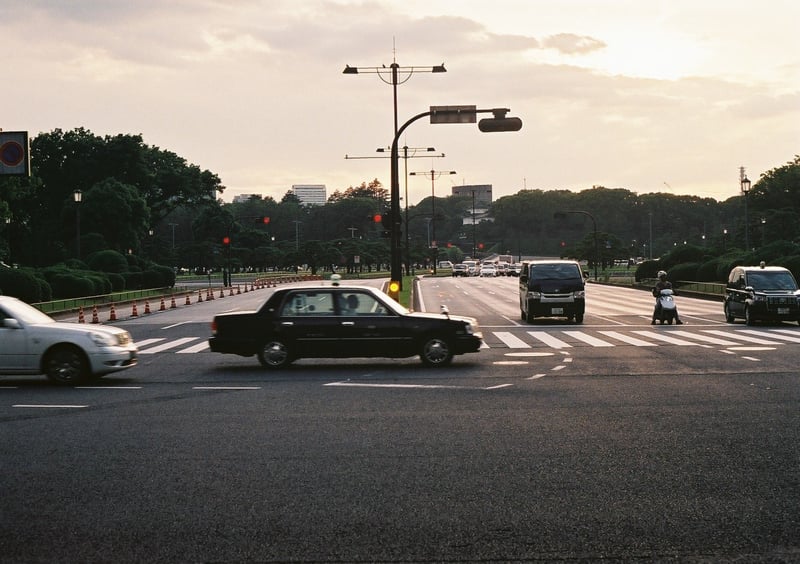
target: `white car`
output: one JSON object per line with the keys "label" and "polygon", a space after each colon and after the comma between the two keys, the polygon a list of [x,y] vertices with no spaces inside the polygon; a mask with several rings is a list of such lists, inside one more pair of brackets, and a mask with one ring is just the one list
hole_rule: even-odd
{"label": "white car", "polygon": [[0,374],[44,374],[52,381],[59,384],[81,384],[109,373],[132,367],[137,363],[138,350],[130,334],[125,330],[111,326],[58,322],[35,308],[13,297],[0,296]]}
{"label": "white car", "polygon": [[480,269],[480,277],[497,277],[497,270],[495,266],[491,264],[483,264]]}

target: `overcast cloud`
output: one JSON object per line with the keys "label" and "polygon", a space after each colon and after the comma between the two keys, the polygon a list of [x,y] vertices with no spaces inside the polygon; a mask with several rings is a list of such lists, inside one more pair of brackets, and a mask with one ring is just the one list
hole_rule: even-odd
{"label": "overcast cloud", "polygon": [[[409,160],[409,170],[457,170],[437,183],[437,195],[448,195],[451,184],[493,184],[495,198],[526,188],[582,190],[596,185],[728,199],[738,190],[738,166],[745,166],[751,179],[794,158],[800,146],[800,43],[796,29],[800,6],[795,0],[731,1],[548,0],[440,1],[194,0],[164,2],[156,0],[33,0],[23,3],[0,0],[0,34],[6,47],[0,128],[32,133],[84,127],[99,135],[141,132],[146,143],[169,150],[222,177],[227,202],[236,194],[253,193],[280,198],[294,183],[326,184],[329,193],[376,178],[389,185],[389,162],[385,159],[344,159],[348,156],[377,156],[375,149],[392,143],[392,88],[373,74],[343,75],[345,64],[365,68],[397,63],[403,67],[446,64],[447,74],[416,73],[397,88],[400,123],[434,105],[475,104],[482,108],[507,107],[525,123],[520,133],[481,134],[474,125],[429,125],[425,119],[411,126],[402,142],[411,147],[434,147],[447,158]],[[430,194],[430,182],[419,176],[408,181],[411,204]]]}

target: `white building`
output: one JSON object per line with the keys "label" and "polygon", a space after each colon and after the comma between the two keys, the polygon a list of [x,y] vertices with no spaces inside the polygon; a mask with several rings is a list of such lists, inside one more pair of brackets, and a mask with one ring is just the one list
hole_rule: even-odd
{"label": "white building", "polygon": [[300,201],[303,205],[323,205],[327,202],[326,193],[326,185],[292,185],[292,192]]}

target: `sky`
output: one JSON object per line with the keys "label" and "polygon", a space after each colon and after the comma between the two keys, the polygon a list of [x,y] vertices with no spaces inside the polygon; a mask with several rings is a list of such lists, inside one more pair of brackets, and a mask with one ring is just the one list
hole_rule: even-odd
{"label": "sky", "polygon": [[[141,134],[145,143],[174,153],[221,178],[224,202],[239,194],[258,194],[279,200],[295,184],[325,184],[328,194],[377,179],[387,188],[390,184],[390,160],[376,150],[391,145],[394,129],[392,76],[370,72],[395,63],[401,68],[397,102],[399,125],[434,106],[475,105],[480,109],[507,108],[524,122],[521,132],[482,134],[474,124],[431,124],[426,118],[412,123],[399,141],[415,156],[401,163],[401,193],[412,206],[429,195],[448,196],[453,185],[492,184],[494,199],[526,189],[581,191],[595,186],[706,197],[723,201],[738,194],[740,166],[754,183],[766,172],[784,165],[800,152],[800,2],[793,0],[353,0],[0,0],[0,43],[6,48],[0,90],[0,128],[6,131],[26,130],[31,134],[84,127],[97,135]],[[366,72],[342,74],[347,64]],[[447,73],[425,72],[444,63]],[[434,146],[435,154],[413,150]],[[403,178],[404,167],[419,174]]]}

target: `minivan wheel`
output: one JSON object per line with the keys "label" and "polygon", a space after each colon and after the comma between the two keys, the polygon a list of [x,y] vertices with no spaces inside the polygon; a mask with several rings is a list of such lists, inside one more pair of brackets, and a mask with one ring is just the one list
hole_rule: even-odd
{"label": "minivan wheel", "polygon": [[731,323],[735,322],[735,318],[730,312],[730,311],[728,303],[724,303],[724,311],[726,322]]}
{"label": "minivan wheel", "polygon": [[749,307],[745,307],[745,319],[746,325],[751,326],[755,325],[755,320],[752,316]]}
{"label": "minivan wheel", "polygon": [[582,323],[584,318],[583,314],[576,314],[574,320],[576,324],[580,324]]}

